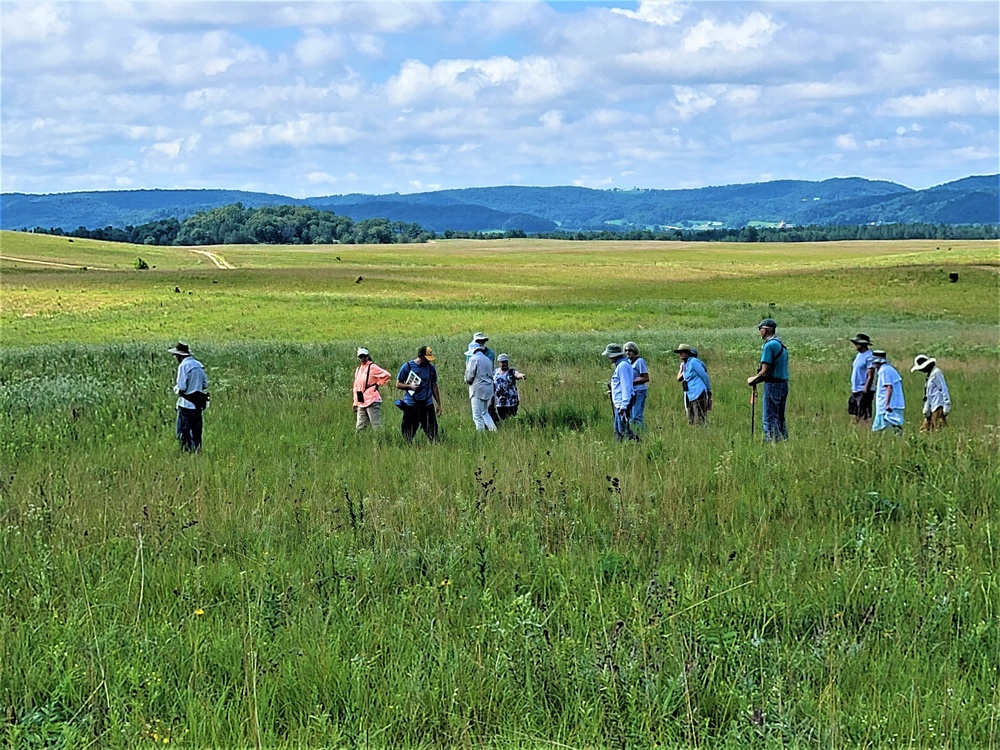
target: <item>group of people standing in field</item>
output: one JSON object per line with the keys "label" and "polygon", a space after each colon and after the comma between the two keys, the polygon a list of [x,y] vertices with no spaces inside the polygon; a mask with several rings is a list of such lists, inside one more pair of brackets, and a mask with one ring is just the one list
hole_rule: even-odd
{"label": "group of people standing in field", "polygon": [[[851,341],[858,350],[852,365],[851,382],[851,395],[848,402],[848,412],[859,422],[871,421],[873,431],[891,430],[899,435],[903,432],[905,401],[902,379],[899,373],[891,363],[886,350],[873,350],[871,338],[866,333],[858,333]],[[944,376],[935,359],[924,354],[917,354],[910,373],[922,372],[926,376],[923,400],[921,431],[925,432],[945,428],[951,408],[951,398]]]}
{"label": "group of people standing in field", "polygon": [[[903,430],[905,402],[902,379],[884,350],[873,350],[870,336],[860,332],[850,340],[857,352],[852,365],[848,411],[860,424],[870,421],[874,432],[890,429],[899,435]],[[495,432],[499,423],[517,414],[520,402],[518,383],[528,375],[512,367],[508,354],[496,355],[483,332],[476,332],[466,351],[465,381],[468,386],[472,418],[477,431]],[[609,343],[602,354],[610,360],[614,369],[607,388],[613,411],[613,431],[617,441],[638,441],[645,428],[645,407],[650,380],[649,369],[635,341],[623,344]],[[401,434],[409,443],[421,429],[430,441],[438,440],[438,418],[442,410],[434,352],[430,346],[420,346],[414,359],[401,365],[393,386],[403,394],[394,404],[402,411]],[[756,406],[758,384],[763,384],[762,423],[766,442],[777,442],[789,438],[785,413],[789,390],[789,351],[777,334],[777,322],[767,317],[757,327],[763,343],[757,372],[746,379],[753,392],[750,403]],[[183,451],[198,452],[202,442],[202,413],[209,405],[208,381],[203,365],[194,358],[187,343],[179,342],[168,350],[178,361],[176,384],[177,437]],[[357,348],[358,365],[354,372],[352,405],[356,415],[356,431],[382,427],[380,387],[392,383],[392,374],[374,363],[368,348]],[[676,378],[682,389],[686,416],[691,425],[705,424],[713,406],[712,387],[708,371],[694,347],[681,343],[673,351],[681,359]],[[910,371],[926,374],[921,432],[944,428],[952,403],[943,374],[934,358],[919,353]]]}

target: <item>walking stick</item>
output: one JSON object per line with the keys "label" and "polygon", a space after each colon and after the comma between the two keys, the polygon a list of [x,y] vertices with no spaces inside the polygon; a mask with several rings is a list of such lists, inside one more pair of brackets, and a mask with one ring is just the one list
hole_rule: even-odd
{"label": "walking stick", "polygon": [[751,436],[753,437],[755,433],[755,410],[757,398],[757,387],[755,383],[752,387],[752,391],[750,400],[751,406]]}

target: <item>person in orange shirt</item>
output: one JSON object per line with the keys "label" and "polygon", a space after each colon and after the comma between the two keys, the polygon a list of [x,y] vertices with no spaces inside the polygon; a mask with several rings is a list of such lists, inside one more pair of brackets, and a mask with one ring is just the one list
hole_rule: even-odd
{"label": "person in orange shirt", "polygon": [[391,379],[391,374],[378,366],[370,359],[368,348],[361,347],[357,351],[359,364],[355,371],[353,387],[353,408],[357,414],[356,429],[358,433],[370,425],[374,429],[381,428],[381,397],[378,386],[387,384]]}

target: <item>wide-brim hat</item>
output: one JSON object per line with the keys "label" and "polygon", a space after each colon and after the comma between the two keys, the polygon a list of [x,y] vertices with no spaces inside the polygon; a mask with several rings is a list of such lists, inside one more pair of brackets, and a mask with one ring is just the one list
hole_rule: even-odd
{"label": "wide-brim hat", "polygon": [[622,346],[616,343],[609,343],[606,347],[602,355],[611,358],[615,358],[624,356],[624,354]]}
{"label": "wide-brim hat", "polygon": [[872,352],[873,355],[872,364],[883,364],[888,362],[888,356],[886,351],[882,350],[876,350]]}
{"label": "wide-brim hat", "polygon": [[474,343],[469,348],[465,353],[465,357],[470,357],[479,351],[483,351],[485,348],[484,344]]}
{"label": "wide-brim hat", "polygon": [[685,352],[691,354],[696,354],[696,350],[686,343],[683,343],[673,350],[674,353],[680,353]]}
{"label": "wide-brim hat", "polygon": [[863,333],[858,333],[855,337],[850,339],[851,342],[855,344],[862,344],[871,345],[871,339],[867,334]]}
{"label": "wide-brim hat", "polygon": [[178,342],[175,346],[168,349],[168,352],[175,355],[189,356],[191,354],[189,346],[184,342]]}
{"label": "wide-brim hat", "polygon": [[910,371],[915,372],[926,369],[929,366],[936,366],[936,359],[923,354],[918,354],[914,359],[914,364]]}
{"label": "wide-brim hat", "polygon": [[488,336],[481,332],[476,332],[473,336],[473,341],[480,342],[484,342],[489,340]]}

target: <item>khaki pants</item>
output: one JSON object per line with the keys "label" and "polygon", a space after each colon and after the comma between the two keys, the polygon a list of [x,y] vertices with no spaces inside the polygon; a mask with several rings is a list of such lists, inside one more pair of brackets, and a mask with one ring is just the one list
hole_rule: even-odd
{"label": "khaki pants", "polygon": [[920,428],[920,432],[928,432],[947,427],[946,416],[942,407],[939,407],[930,414],[925,416],[925,420]]}
{"label": "khaki pants", "polygon": [[382,420],[381,417],[381,402],[375,402],[366,407],[359,406],[356,410],[357,414],[356,430],[361,431],[370,425],[374,429],[380,429]]}

